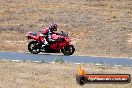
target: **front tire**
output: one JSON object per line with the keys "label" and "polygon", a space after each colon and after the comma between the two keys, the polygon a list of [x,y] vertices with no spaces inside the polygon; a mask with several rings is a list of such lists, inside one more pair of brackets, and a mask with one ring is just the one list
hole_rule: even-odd
{"label": "front tire", "polygon": [[36,54],[40,53],[40,48],[39,50],[38,42],[36,41],[32,41],[28,44],[28,48],[29,52],[30,52],[34,54]]}
{"label": "front tire", "polygon": [[62,50],[61,48],[61,52],[65,55],[69,55],[68,56],[73,54],[75,50],[74,46],[72,45],[67,45],[69,46],[65,46]]}

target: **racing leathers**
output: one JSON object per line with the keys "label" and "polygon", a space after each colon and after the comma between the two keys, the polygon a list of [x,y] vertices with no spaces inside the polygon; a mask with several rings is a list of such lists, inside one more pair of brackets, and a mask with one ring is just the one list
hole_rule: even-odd
{"label": "racing leathers", "polygon": [[[50,41],[54,42],[56,40],[52,39],[52,34],[58,34],[60,33],[56,33],[50,30],[50,28],[45,28],[41,30],[40,33],[40,39],[42,43],[43,41],[44,45],[48,45],[48,41]],[[46,39],[47,36],[47,41]]]}

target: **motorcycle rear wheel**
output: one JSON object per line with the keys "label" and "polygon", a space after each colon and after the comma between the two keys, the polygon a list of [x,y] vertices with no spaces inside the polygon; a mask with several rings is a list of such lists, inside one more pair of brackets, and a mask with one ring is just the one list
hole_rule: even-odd
{"label": "motorcycle rear wheel", "polygon": [[69,46],[65,46],[62,50],[61,48],[61,51],[63,54],[68,56],[73,54],[75,50],[74,46],[72,45],[67,45]]}
{"label": "motorcycle rear wheel", "polygon": [[29,52],[34,53],[32,54],[36,54],[40,53],[40,48],[39,50],[38,42],[34,41],[32,41],[28,44],[28,48]]}

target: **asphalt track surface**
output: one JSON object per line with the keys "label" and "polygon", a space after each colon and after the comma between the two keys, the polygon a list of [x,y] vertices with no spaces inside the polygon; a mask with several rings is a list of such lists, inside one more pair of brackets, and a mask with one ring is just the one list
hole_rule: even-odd
{"label": "asphalt track surface", "polygon": [[0,59],[4,59],[15,60],[22,60],[37,61],[52,62],[56,61],[55,60],[55,58],[61,58],[64,62],[77,63],[100,63],[104,64],[117,65],[125,65],[132,66],[132,59],[126,58],[118,58],[102,57],[98,57],[82,56],[73,56],[75,55],[70,56],[66,56],[58,54],[47,54],[43,53],[39,54],[23,53],[17,52],[2,52],[1,50],[0,55]]}

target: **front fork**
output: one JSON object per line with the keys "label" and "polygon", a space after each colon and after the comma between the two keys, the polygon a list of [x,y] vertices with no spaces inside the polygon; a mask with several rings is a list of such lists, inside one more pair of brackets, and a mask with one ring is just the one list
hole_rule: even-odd
{"label": "front fork", "polygon": [[75,48],[74,45],[70,42],[69,42],[68,46],[72,46],[75,52]]}

